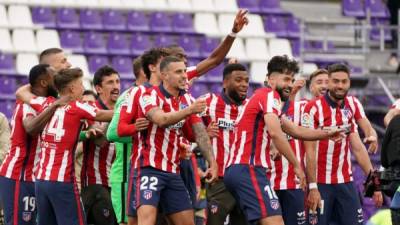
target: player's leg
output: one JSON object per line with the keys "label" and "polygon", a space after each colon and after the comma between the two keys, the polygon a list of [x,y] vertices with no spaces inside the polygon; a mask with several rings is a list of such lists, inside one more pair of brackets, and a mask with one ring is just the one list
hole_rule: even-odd
{"label": "player's leg", "polygon": [[48,197],[48,193],[55,191],[44,181],[36,180],[35,183],[35,188],[36,204],[37,210],[38,224],[42,225],[53,224],[57,224],[56,216],[54,210],[54,209],[49,198]]}
{"label": "player's leg", "polygon": [[36,224],[37,212],[36,201],[35,190],[35,186],[34,182],[26,182],[22,181],[20,182],[20,186],[19,205],[19,213],[18,217],[19,219],[18,224],[22,225],[35,224]]}
{"label": "player's leg", "polygon": [[223,224],[226,219],[227,215],[231,212],[235,205],[236,201],[231,194],[226,188],[222,180],[218,180],[215,184],[209,184],[206,191],[207,203],[207,225],[218,225]]}
{"label": "player's leg", "polygon": [[194,173],[192,161],[189,159],[183,159],[181,160],[180,161],[180,175],[183,181],[185,186],[189,193],[189,194],[193,207],[196,203],[196,185],[194,175],[195,177]]}
{"label": "player's leg", "polygon": [[276,191],[278,197],[282,208],[282,215],[285,225],[298,225],[305,224],[306,220],[305,205],[305,198],[304,191],[300,189],[293,189],[289,190],[284,190]]}
{"label": "player's leg", "polygon": [[229,218],[229,224],[232,225],[242,225],[249,224],[247,219],[243,212],[238,204],[235,204],[235,207],[230,211]]}
{"label": "player's leg", "polygon": [[94,201],[91,208],[92,218],[93,223],[97,225],[114,225],[116,224],[116,220],[114,211],[112,206],[110,193],[109,190],[101,185],[92,185],[90,186],[94,186],[93,190],[95,194]]}
{"label": "player's leg", "polygon": [[15,188],[20,185],[18,184],[17,186],[17,181],[8,178],[2,177],[0,177],[0,201],[1,201],[4,208],[4,220],[6,225],[12,225],[14,220],[17,219],[18,213],[18,205],[15,205],[19,203],[19,201],[15,202],[14,199],[18,199],[19,193],[19,189]]}
{"label": "player's leg", "polygon": [[355,225],[359,224],[359,225],[363,224],[363,214],[359,196],[354,186],[353,182],[348,182],[350,183],[340,184],[336,185],[337,200],[334,209],[337,214],[339,224],[344,225]]}
{"label": "player's leg", "polygon": [[128,225],[137,225],[138,223],[137,219],[136,202],[136,186],[137,170],[132,168],[131,167],[130,172],[128,179],[128,187],[126,205],[126,211],[128,218]]}
{"label": "player's leg", "polygon": [[128,186],[126,182],[114,182],[116,183],[111,183],[111,198],[114,211],[116,216],[117,222],[118,224],[122,225],[126,225],[128,221],[127,219],[126,210],[127,212],[125,205],[126,207],[127,191],[127,186]]}

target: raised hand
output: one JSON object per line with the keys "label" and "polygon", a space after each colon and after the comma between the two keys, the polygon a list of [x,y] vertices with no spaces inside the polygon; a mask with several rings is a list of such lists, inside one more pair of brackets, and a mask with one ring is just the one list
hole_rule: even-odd
{"label": "raised hand", "polygon": [[240,9],[236,15],[232,29],[233,34],[234,33],[237,33],[241,31],[245,25],[247,25],[249,22],[247,17],[246,16],[248,12],[248,10]]}

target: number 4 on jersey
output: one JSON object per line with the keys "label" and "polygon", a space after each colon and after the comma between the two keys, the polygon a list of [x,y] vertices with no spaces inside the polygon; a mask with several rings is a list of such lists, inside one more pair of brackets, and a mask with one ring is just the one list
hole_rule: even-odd
{"label": "number 4 on jersey", "polygon": [[63,129],[64,121],[65,110],[61,108],[62,109],[57,109],[51,120],[48,124],[45,130],[45,133],[49,135],[53,136],[55,141],[61,141],[62,138],[65,134],[65,129]]}

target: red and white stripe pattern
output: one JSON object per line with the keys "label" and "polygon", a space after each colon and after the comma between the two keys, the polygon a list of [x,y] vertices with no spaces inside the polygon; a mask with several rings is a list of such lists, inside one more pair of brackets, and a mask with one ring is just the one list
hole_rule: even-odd
{"label": "red and white stripe pattern", "polygon": [[230,152],[230,156],[226,167],[228,167],[233,164],[241,164],[258,166],[262,166],[266,168],[270,168],[270,159],[269,154],[271,138],[268,134],[268,129],[264,121],[264,115],[270,113],[280,116],[281,110],[281,102],[279,94],[275,91],[268,87],[266,88],[261,88],[256,91],[245,106],[242,113],[237,119],[235,138],[234,143]]}
{"label": "red and white stripe pattern", "polygon": [[[160,127],[153,123],[149,123],[149,129],[147,130],[146,145],[141,148],[139,153],[140,155],[140,166],[149,166],[168,172],[175,173],[179,172],[180,151],[179,144],[179,137],[181,136],[185,122],[192,124],[199,122],[201,122],[200,118],[194,115],[192,115],[173,125],[166,127],[167,128]],[[192,103],[193,99],[188,93],[182,93],[176,98],[169,95],[162,85],[158,87],[155,87],[143,94],[140,104],[143,112],[145,114],[155,107],[160,108],[165,112],[174,112],[189,106]]]}
{"label": "red and white stripe pattern", "polygon": [[[29,105],[17,100],[11,122],[11,146],[0,168],[0,175],[14,180],[33,181],[35,180],[34,173],[36,169],[39,158],[40,149],[38,149],[38,143],[39,139],[38,135],[30,136],[27,134],[23,125],[23,120],[30,116],[36,116],[36,111]],[[37,109],[45,102],[46,98],[42,97],[36,97],[33,101]]]}
{"label": "red and white stripe pattern", "polygon": [[75,150],[81,128],[81,119],[94,120],[98,108],[87,103],[82,103],[78,101],[74,101],[63,107],[58,108],[43,131],[41,137],[41,153],[39,166],[36,178],[42,180],[64,182],[74,182],[74,166]]}
{"label": "red and white stripe pattern", "polygon": [[[303,126],[318,129],[330,129],[344,126],[348,127],[350,132],[356,132],[356,128],[355,121],[357,121],[362,113],[354,112],[352,98],[345,98],[342,104],[338,105],[332,101],[327,94],[309,102],[305,107],[303,117],[301,122]],[[325,184],[336,184],[349,182],[353,180],[352,175],[350,155],[350,148],[349,137],[348,135],[341,140],[336,142],[329,140],[321,140],[317,142],[316,156],[317,166],[317,182]]]}
{"label": "red and white stripe pattern", "polygon": [[[289,163],[287,159],[283,156],[276,160],[271,160],[271,170],[267,173],[271,183],[271,186],[276,190],[298,189],[301,187],[296,182],[295,178],[296,178],[293,165]],[[301,116],[307,101],[289,101],[284,104],[281,115],[292,121],[295,125],[300,125],[301,120]],[[304,145],[302,141],[287,135],[288,140],[295,155],[298,160],[302,165],[304,169],[305,152]]]}
{"label": "red and white stripe pattern", "polygon": [[218,125],[219,129],[219,135],[211,139],[211,142],[215,159],[217,160],[219,176],[224,176],[224,172],[228,161],[230,150],[232,147],[235,135],[234,131],[236,120],[239,115],[243,110],[247,100],[246,100],[240,105],[235,104],[229,100],[225,93],[218,94],[220,95],[212,94],[208,94],[204,96],[207,103],[207,108],[203,117],[208,125],[209,123],[214,122]]}

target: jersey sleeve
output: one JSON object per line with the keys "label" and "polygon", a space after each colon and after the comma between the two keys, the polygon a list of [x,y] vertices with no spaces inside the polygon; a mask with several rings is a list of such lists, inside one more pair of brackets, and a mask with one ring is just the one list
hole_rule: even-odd
{"label": "jersey sleeve", "polygon": [[120,137],[118,134],[118,127],[120,118],[120,114],[122,106],[126,100],[128,93],[125,93],[125,95],[119,97],[121,98],[120,103],[114,112],[113,118],[112,119],[108,127],[106,137],[107,135],[107,140],[114,142],[126,143],[130,143],[132,142],[132,138],[130,137]]}
{"label": "jersey sleeve", "polygon": [[301,116],[301,126],[308,128],[310,128],[317,129],[319,125],[318,122],[318,113],[316,109],[317,109],[313,103],[312,101],[304,106],[304,108],[303,112]]}
{"label": "jersey sleeve", "polygon": [[192,128],[192,125],[198,123],[202,123],[202,121],[200,117],[196,115],[192,114],[194,115],[189,116],[186,120],[182,128],[183,133],[185,138],[191,142],[195,142],[196,140],[195,135]]}
{"label": "jersey sleeve", "polygon": [[35,116],[37,115],[37,111],[40,111],[40,107],[38,110],[36,110],[29,105],[24,103],[22,107],[23,107],[22,114],[22,120],[26,119],[26,118],[31,116]]}
{"label": "jersey sleeve", "polygon": [[128,97],[121,105],[120,115],[119,117],[117,131],[118,136],[122,137],[127,136],[131,136],[135,134],[137,132],[135,127],[134,122],[137,116],[138,106],[142,92],[141,93],[141,89],[136,89],[138,90],[132,90]]}
{"label": "jersey sleeve", "polygon": [[189,81],[196,77],[200,76],[199,75],[197,71],[195,66],[193,67],[189,67],[187,70],[187,77]]}
{"label": "jersey sleeve", "polygon": [[272,113],[278,116],[282,115],[281,114],[281,102],[279,94],[275,91],[268,91],[266,98],[262,93],[264,92],[259,92],[261,101],[259,105],[264,114]]}
{"label": "jersey sleeve", "polygon": [[91,120],[95,120],[96,114],[98,112],[98,108],[92,104],[88,103],[85,103],[78,101],[75,102],[76,108],[76,112],[79,117],[83,119]]}
{"label": "jersey sleeve", "polygon": [[206,101],[206,106],[207,104],[206,110],[204,112],[200,114],[201,118],[206,126],[208,126],[212,121],[212,119],[210,115],[210,108],[212,100],[214,96],[214,95],[209,93],[209,94],[204,95],[203,97]]}
{"label": "jersey sleeve", "polygon": [[144,115],[145,115],[151,110],[159,107],[159,102],[157,99],[157,91],[155,90],[148,90],[141,96],[140,101],[140,107]]}
{"label": "jersey sleeve", "polygon": [[37,112],[40,112],[44,110],[45,106],[54,102],[56,100],[52,97],[45,97],[35,96],[34,99],[33,97],[29,103],[29,106],[34,110]]}
{"label": "jersey sleeve", "polygon": [[400,109],[400,99],[397,99],[393,104],[391,107],[391,109]]}
{"label": "jersey sleeve", "polygon": [[354,117],[357,122],[359,119],[366,118],[365,112],[363,107],[359,100],[355,97],[352,97],[354,106]]}

